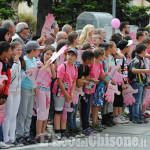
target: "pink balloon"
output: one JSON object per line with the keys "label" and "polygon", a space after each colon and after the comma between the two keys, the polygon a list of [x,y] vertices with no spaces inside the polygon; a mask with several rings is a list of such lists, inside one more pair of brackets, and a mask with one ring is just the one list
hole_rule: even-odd
{"label": "pink balloon", "polygon": [[113,20],[112,18],[111,24],[113,28],[118,29],[120,26],[120,20],[118,18],[114,18]]}

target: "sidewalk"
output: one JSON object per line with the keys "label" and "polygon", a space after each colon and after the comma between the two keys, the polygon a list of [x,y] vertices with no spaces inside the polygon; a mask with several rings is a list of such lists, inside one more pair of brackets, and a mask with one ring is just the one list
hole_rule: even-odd
{"label": "sidewalk", "polygon": [[[62,141],[54,141],[51,143],[46,143],[38,144],[15,148],[11,148],[11,150],[25,149],[34,150],[59,150],[57,149],[66,150],[71,150],[69,149],[75,150],[79,149],[86,150],[92,150],[90,149],[99,150],[103,149],[110,150],[130,150],[128,149],[135,150],[150,150],[150,119],[148,119],[149,121],[149,123],[145,124],[134,124],[131,122],[127,124],[117,124],[116,126],[105,129],[100,133],[95,134],[97,135],[92,135],[92,136],[79,139],[68,140]],[[79,125],[79,119],[77,119],[78,123]]]}

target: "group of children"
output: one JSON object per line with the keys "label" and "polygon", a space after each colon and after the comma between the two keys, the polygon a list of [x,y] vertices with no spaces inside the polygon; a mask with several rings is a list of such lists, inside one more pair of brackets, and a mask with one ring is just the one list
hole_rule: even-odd
{"label": "group of children", "polygon": [[[145,68],[145,64],[146,50],[150,48],[150,38],[147,38],[145,43],[139,43],[131,54],[131,45],[133,40],[120,40],[117,44],[111,40],[107,43],[103,42],[94,48],[92,41],[86,41],[81,44],[77,33],[73,31],[68,36],[68,42],[60,41],[59,50],[64,44],[68,47],[64,54],[64,62],[59,63],[59,58],[52,64],[50,59],[55,50],[52,46],[43,47],[36,41],[29,41],[26,45],[26,55],[22,57],[22,46],[18,43],[13,42],[10,44],[4,41],[0,42],[0,62],[4,65],[1,71],[1,75],[7,75],[8,80],[4,80],[0,86],[0,103],[1,105],[5,104],[5,112],[6,116],[3,125],[3,139],[4,143],[10,146],[17,145],[24,145],[36,143],[45,133],[48,118],[51,98],[54,100],[54,127],[55,135],[59,140],[64,137],[83,137],[95,133],[100,132],[108,126],[110,127],[118,123],[128,123],[129,121],[122,114],[124,110],[123,98],[122,91],[128,88],[129,84],[131,85],[133,89],[138,89],[138,92],[134,94],[135,102],[132,106],[129,106],[130,118],[134,123],[145,123],[149,122],[143,117],[142,103],[145,95],[146,87],[149,88],[148,81],[148,74],[150,70]],[[121,93],[120,95],[115,94],[114,102],[112,103],[106,101],[104,96],[109,83],[115,84],[108,75],[108,73],[114,65],[119,65],[121,67],[117,70],[125,77],[121,85],[117,85],[118,89]],[[39,71],[43,71],[47,72],[47,80],[45,83],[43,78],[34,88],[34,84],[29,78],[35,73],[36,67]],[[37,117],[36,124],[36,133],[35,137],[31,137],[30,128],[33,114]],[[129,64],[127,60],[128,58],[132,63],[132,72],[134,76],[133,80],[129,82],[128,77],[128,69]],[[82,129],[78,128],[76,122],[76,117],[78,110],[79,112]],[[81,54],[82,61],[78,62],[78,51],[81,51],[76,47],[80,44],[80,49],[86,50]],[[101,111],[102,120],[99,122],[99,111]],[[39,62],[37,59],[40,53],[42,53]],[[92,36],[93,27],[89,34]],[[90,115],[92,119],[92,123],[90,125]],[[130,59],[127,54],[131,55]],[[98,34],[94,34],[95,37]]]}

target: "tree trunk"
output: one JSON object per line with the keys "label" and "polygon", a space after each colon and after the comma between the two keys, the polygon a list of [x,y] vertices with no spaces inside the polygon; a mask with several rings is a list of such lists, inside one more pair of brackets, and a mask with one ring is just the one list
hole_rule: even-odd
{"label": "tree trunk", "polygon": [[41,35],[41,31],[45,21],[45,17],[49,14],[48,13],[52,12],[52,0],[39,0],[38,5],[37,20],[36,31],[36,35]]}

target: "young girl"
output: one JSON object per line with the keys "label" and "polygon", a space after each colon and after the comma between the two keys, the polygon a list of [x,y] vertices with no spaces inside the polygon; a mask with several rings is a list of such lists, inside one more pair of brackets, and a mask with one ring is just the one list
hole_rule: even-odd
{"label": "young girl", "polygon": [[73,31],[70,33],[69,32],[68,38],[69,46],[72,48],[76,48],[77,45],[79,45],[79,37],[77,32]]}
{"label": "young girl", "polygon": [[42,83],[39,83],[38,86],[38,92],[36,105],[37,107],[37,115],[36,132],[37,132],[36,137],[37,138],[41,135],[39,134],[44,134],[47,123],[48,116],[49,112],[50,102],[50,90],[51,76],[53,79],[56,78],[56,75],[53,64],[49,65],[50,61],[51,60],[49,60],[53,53],[53,48],[50,47],[52,46],[47,46],[43,52],[43,53],[39,62],[37,62],[38,66],[39,69],[47,71],[47,72],[49,75],[49,80],[50,78],[48,85],[43,86]]}
{"label": "young girl", "polygon": [[12,144],[16,145],[17,143],[16,141],[15,143],[15,138],[16,122],[16,118],[18,111],[20,103],[21,87],[21,70],[26,70],[26,64],[24,58],[23,60],[22,51],[22,46],[18,43],[14,43],[16,42],[12,43],[11,44],[12,54],[8,62],[9,65],[11,69],[11,80],[9,90],[9,95],[6,102],[6,106],[5,110],[6,116],[5,121],[4,119],[3,130],[4,142],[9,145],[13,145]]}
{"label": "young girl", "polygon": [[[58,139],[62,139],[60,138],[63,137],[69,137],[66,133],[66,116],[64,118],[63,115],[66,115],[67,115],[64,108],[65,104],[70,103],[70,102],[72,99],[76,84],[77,72],[77,70],[75,66],[74,65],[75,60],[76,62],[77,57],[77,53],[75,49],[69,49],[67,53],[67,61],[60,65],[57,70],[57,82],[54,83],[53,92],[55,111],[54,122],[55,132]],[[61,133],[61,137],[60,136]]]}

